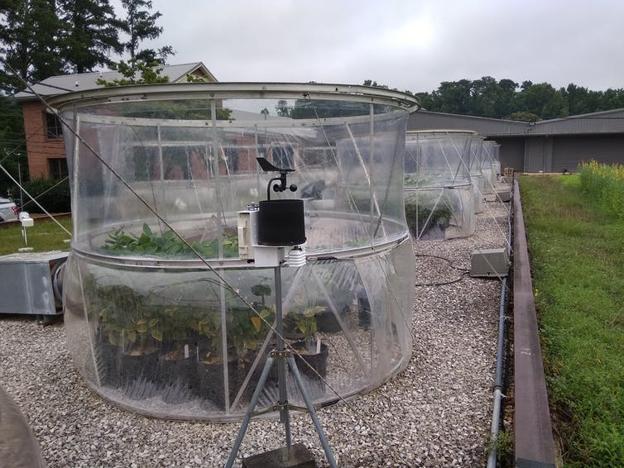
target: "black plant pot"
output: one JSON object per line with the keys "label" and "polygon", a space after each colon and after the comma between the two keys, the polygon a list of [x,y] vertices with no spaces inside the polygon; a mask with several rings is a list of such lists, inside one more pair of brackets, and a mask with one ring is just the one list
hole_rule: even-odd
{"label": "black plant pot", "polygon": [[119,371],[120,381],[125,393],[129,398],[137,400],[149,398],[155,395],[157,390],[156,385],[158,378],[158,350],[148,352],[139,354],[134,354],[124,353],[120,355],[119,362]]}
{"label": "black plant pot", "polygon": [[[198,383],[197,394],[201,399],[208,401],[220,409],[225,409],[225,404],[226,398],[224,380],[224,367],[222,362],[208,363],[200,360],[196,365]],[[236,359],[232,358],[227,362],[228,372],[229,395],[227,397],[231,403],[236,393],[238,376]]]}
{"label": "black plant pot", "polygon": [[[312,379],[319,380],[319,374],[322,378],[326,378],[327,370],[328,346],[321,342],[321,349],[320,353],[310,354],[306,351],[305,342],[303,341],[297,341],[291,345],[297,352],[299,354],[295,354],[295,360],[300,373]],[[310,369],[310,365],[314,370]]]}
{"label": "black plant pot", "polygon": [[[322,396],[325,392],[325,385],[322,379],[326,378],[327,372],[328,346],[321,342],[321,349],[320,353],[312,354],[307,353],[304,341],[297,341],[292,346],[299,353],[295,355],[295,361],[300,374],[308,378],[310,382],[307,389],[312,399],[316,399]],[[313,371],[310,367],[314,369]]]}

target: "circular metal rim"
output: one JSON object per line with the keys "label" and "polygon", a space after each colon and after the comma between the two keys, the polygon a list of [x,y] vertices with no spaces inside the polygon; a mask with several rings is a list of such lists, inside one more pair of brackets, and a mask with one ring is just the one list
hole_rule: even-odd
{"label": "circular metal rim", "polygon": [[[167,259],[111,256],[83,250],[73,246],[70,253],[103,266],[112,266],[128,270],[167,270],[171,271],[200,270],[207,270],[211,269],[202,261],[197,259]],[[394,239],[370,246],[347,249],[339,252],[313,253],[305,256],[309,262],[327,260],[341,261],[372,256],[392,250],[410,239],[408,230]],[[244,259],[235,258],[231,259],[206,259],[209,265],[216,270],[231,269],[259,269],[254,264]]]}
{"label": "circular metal rim", "polygon": [[469,189],[473,185],[471,181],[467,181],[462,183],[456,184],[451,184],[436,186],[416,186],[404,185],[404,192],[425,191],[429,191],[451,189],[451,190],[458,189]]}
{"label": "circular metal rim", "polygon": [[170,83],[166,84],[123,86],[73,92],[56,96],[48,100],[48,104],[59,109],[69,106],[82,107],[99,104],[136,101],[197,98],[202,97],[206,99],[258,99],[269,98],[320,99],[354,101],[390,105],[412,112],[421,108],[416,98],[406,93],[379,88],[360,85],[314,83],[297,83],[219,82],[217,83]]}
{"label": "circular metal rim", "polygon": [[431,129],[429,130],[408,130],[406,133],[407,136],[412,135],[435,134],[445,135],[446,134],[464,134],[472,136],[477,136],[480,134],[477,132],[472,130],[450,129]]}

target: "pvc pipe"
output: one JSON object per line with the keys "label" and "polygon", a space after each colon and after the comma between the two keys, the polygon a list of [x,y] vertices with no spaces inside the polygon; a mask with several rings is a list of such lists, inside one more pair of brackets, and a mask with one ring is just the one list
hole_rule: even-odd
{"label": "pvc pipe", "polygon": [[489,454],[487,464],[487,468],[496,468],[497,451],[495,444],[498,438],[500,423],[500,416],[503,396],[502,392],[504,372],[505,336],[505,320],[506,292],[507,279],[501,280],[501,295],[499,309],[499,329],[497,347],[496,368],[494,394],[494,398],[493,413],[491,423],[491,440],[494,444]]}

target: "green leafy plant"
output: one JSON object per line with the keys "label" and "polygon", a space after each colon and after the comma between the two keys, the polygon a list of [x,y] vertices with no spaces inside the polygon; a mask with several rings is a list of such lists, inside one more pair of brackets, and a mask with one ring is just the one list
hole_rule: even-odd
{"label": "green leafy plant", "polygon": [[295,330],[303,334],[306,348],[308,352],[315,353],[316,351],[316,345],[315,340],[318,329],[316,316],[320,313],[326,310],[326,308],[322,306],[312,306],[306,308],[300,313],[293,314],[293,318],[295,325]]}
{"label": "green leafy plant", "polygon": [[212,311],[208,313],[201,313],[192,316],[190,320],[190,328],[200,336],[206,338],[205,342],[205,346],[202,352],[201,360],[208,363],[214,363],[222,361],[221,343],[222,345],[220,320],[216,312]]}
{"label": "green leafy plant", "polygon": [[433,210],[429,207],[423,205],[422,203],[406,201],[405,206],[405,210],[407,223],[410,230],[414,235],[419,235],[425,233],[434,227],[438,227],[445,230],[448,226],[452,217],[452,212],[445,201],[441,200],[436,208]]}
{"label": "green leafy plant", "polygon": [[241,358],[249,351],[257,350],[261,342],[265,338],[269,328],[268,323],[272,323],[274,319],[274,312],[272,308],[264,307],[258,311],[258,313],[246,308],[230,309],[231,322],[228,326],[228,342],[232,343],[236,350],[237,355]]}
{"label": "green leafy plant", "polygon": [[93,279],[88,285],[91,289],[90,294],[92,298],[90,302],[99,312],[99,324],[101,332],[107,341],[114,346],[123,347],[125,351],[131,351],[139,353],[147,352],[150,348],[154,341],[161,342],[163,338],[163,332],[160,318],[152,310],[145,306],[143,297],[135,293],[133,289],[125,285],[97,286]]}
{"label": "green leafy plant", "polygon": [[[166,231],[161,234],[153,232],[148,225],[144,223],[142,231],[139,236],[126,232],[122,229],[115,230],[108,235],[103,248],[108,252],[120,254],[145,254],[159,256],[193,256],[193,250],[171,231]],[[203,256],[209,258],[218,258],[218,238],[208,241],[192,241],[188,243]],[[224,257],[238,257],[238,236],[230,230],[225,229],[222,242]]]}

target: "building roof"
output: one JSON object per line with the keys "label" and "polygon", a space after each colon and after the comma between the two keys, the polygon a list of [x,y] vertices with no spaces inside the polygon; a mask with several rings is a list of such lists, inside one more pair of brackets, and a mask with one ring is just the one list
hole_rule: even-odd
{"label": "building roof", "polygon": [[484,136],[503,136],[524,135],[529,124],[525,122],[501,119],[455,114],[435,112],[423,110],[419,110],[411,114],[408,124],[408,130],[431,130],[438,129],[461,130],[470,130],[475,131]]}
{"label": "building roof", "polygon": [[599,133],[603,134],[624,133],[624,107],[607,111],[603,111],[535,122],[528,122],[436,112],[422,110],[412,113],[408,125],[408,130],[450,129],[473,130],[486,137],[534,136],[555,135],[593,134]]}
{"label": "building roof", "polygon": [[[35,92],[42,96],[54,96],[77,91],[91,90],[104,87],[96,83],[100,79],[111,81],[124,78],[118,71],[99,71],[95,72],[51,76],[32,86]],[[168,77],[170,83],[182,82],[186,81],[186,76],[191,73],[195,72],[199,72],[205,75],[209,79],[213,81],[217,81],[213,74],[208,70],[202,62],[195,62],[186,64],[164,65],[161,75]],[[37,100],[36,96],[27,89],[26,90],[16,93],[15,97],[18,101]]]}
{"label": "building roof", "polygon": [[610,110],[571,116],[567,117],[540,121],[530,125],[526,133],[530,135],[570,134],[585,134],[624,133],[624,108]]}

